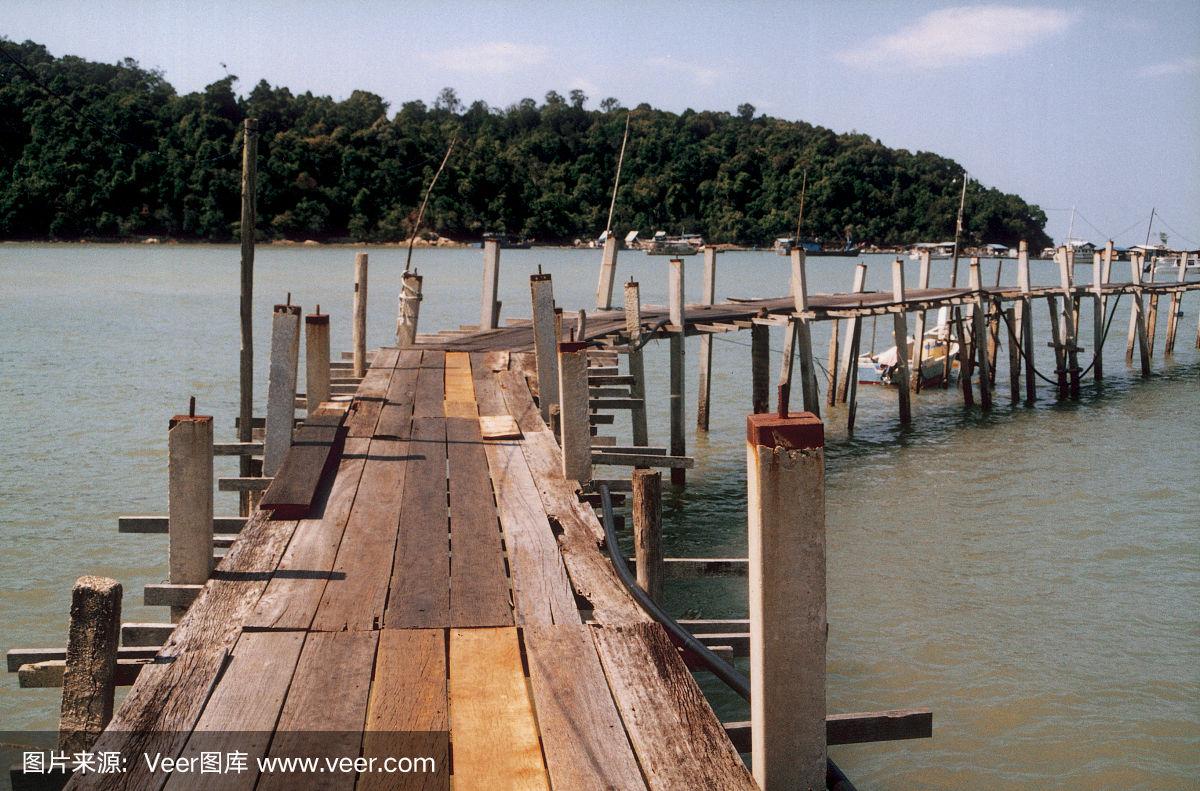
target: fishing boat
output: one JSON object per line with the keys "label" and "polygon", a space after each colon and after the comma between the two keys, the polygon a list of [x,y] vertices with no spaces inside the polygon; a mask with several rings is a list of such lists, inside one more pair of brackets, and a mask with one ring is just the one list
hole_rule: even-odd
{"label": "fishing boat", "polygon": [[[949,334],[949,309],[944,307],[939,310],[937,325],[924,334],[922,345],[921,378],[922,385],[939,385],[947,375],[952,376],[957,366],[958,345],[952,341],[947,345]],[[896,346],[882,352],[862,354],[858,359],[858,381],[864,384],[901,385],[896,374],[900,360]],[[907,341],[906,351],[911,365],[914,351],[914,339],[910,337]]]}
{"label": "fishing boat", "polygon": [[697,235],[683,235],[676,237],[668,237],[665,231],[660,231],[655,232],[647,247],[647,254],[654,255],[687,256],[696,255],[703,245],[703,239]]}
{"label": "fishing boat", "polygon": [[931,260],[950,259],[954,256],[955,248],[955,242],[940,242],[936,243],[928,242],[922,242],[913,245],[909,253],[909,260],[920,260],[922,251],[928,251]]}
{"label": "fishing boat", "polygon": [[773,250],[780,255],[790,255],[791,251],[799,247],[805,250],[806,257],[836,256],[841,257],[857,257],[861,252],[861,247],[854,245],[849,239],[842,248],[825,248],[819,242],[811,240],[801,240],[798,246],[793,237],[784,237],[776,239],[773,245]]}

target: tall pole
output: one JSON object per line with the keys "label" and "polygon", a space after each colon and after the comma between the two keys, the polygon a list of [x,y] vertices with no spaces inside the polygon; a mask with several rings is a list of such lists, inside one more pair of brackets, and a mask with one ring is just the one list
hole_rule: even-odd
{"label": "tall pole", "polygon": [[629,134],[630,122],[632,111],[628,111],[626,118],[626,123],[617,165],[617,169],[614,184],[606,226],[607,235],[611,235],[612,227],[612,221],[615,209],[615,203],[617,195],[626,147]]}
{"label": "tall pole", "polygon": [[[240,406],[239,441],[250,442],[252,438],[253,406],[253,354],[252,331],[253,275],[256,200],[257,119],[247,118],[244,122],[243,152],[241,185],[242,205],[240,229],[241,243],[241,284],[240,307],[241,332],[240,369]],[[242,453],[240,457],[240,472],[243,477],[250,475],[251,456]]]}
{"label": "tall pole", "polygon": [[794,244],[799,246],[801,242],[801,232],[804,214],[804,209],[806,192],[807,178],[807,169],[803,172],[802,183],[802,187],[797,225]]}
{"label": "tall pole", "polygon": [[968,174],[964,172],[963,181],[963,185],[960,198],[960,204],[957,214],[950,286],[953,288],[957,286],[957,278],[959,254],[959,246],[961,234],[963,227],[963,219],[965,204],[965,198],[967,186],[969,179]]}

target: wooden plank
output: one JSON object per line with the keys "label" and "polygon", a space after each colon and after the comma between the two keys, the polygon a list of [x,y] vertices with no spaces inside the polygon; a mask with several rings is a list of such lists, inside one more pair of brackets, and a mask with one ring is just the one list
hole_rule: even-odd
{"label": "wooden plank", "polygon": [[327,473],[337,465],[345,432],[341,426],[345,418],[344,412],[331,415],[315,414],[310,416],[300,428],[295,431],[292,444],[285,454],[280,466],[260,503],[259,508],[273,511],[273,518],[300,519],[309,517],[318,498],[318,490]]}
{"label": "wooden plank", "polygon": [[427,351],[422,353],[421,364],[414,397],[414,418],[444,417],[444,353]]}
{"label": "wooden plank", "polygon": [[400,505],[408,464],[409,442],[401,440],[373,439],[371,443],[357,491],[338,550],[333,572],[327,583],[311,628],[319,631],[370,630],[380,628],[387,600],[391,564],[389,560],[396,550]]}
{"label": "wooden plank", "polygon": [[274,571],[296,527],[296,522],[268,520],[264,512],[256,512],[234,547],[225,556],[193,606],[189,608],[161,652],[163,660],[145,666],[107,729],[94,746],[93,750],[121,752],[129,761],[129,770],[121,774],[78,776],[73,781],[75,788],[139,788],[147,785],[150,775],[140,754],[177,755],[200,715],[209,692],[223,666],[227,653],[237,638],[242,620],[252,609]]}
{"label": "wooden plank", "polygon": [[373,436],[384,438],[407,439],[414,407],[415,393],[420,366],[421,352],[414,350],[405,350],[399,355],[399,359],[386,392],[385,398]]}
{"label": "wooden plank", "polygon": [[446,664],[446,637],[443,630],[385,629],[380,632],[375,665],[375,675],[371,684],[363,742],[363,757],[430,756],[437,762],[438,772],[434,774],[416,773],[372,773],[360,775],[356,791],[441,791],[449,787],[448,724],[448,698]]}
{"label": "wooden plank", "polygon": [[394,366],[388,367],[372,365],[357,390],[345,423],[349,437],[370,438],[374,433],[394,371]]}
{"label": "wooden plank", "polygon": [[[449,626],[449,598],[450,576],[446,465],[447,461],[446,418],[417,416],[413,418],[409,448],[410,457],[399,510],[402,527],[396,543],[385,622],[389,627],[422,628]],[[421,368],[421,378],[425,376],[427,369]]]}
{"label": "wooden plank", "polygon": [[640,789],[646,787],[607,684],[595,647],[585,626],[563,624],[550,626],[526,626],[524,636],[530,682],[551,782],[555,788],[580,789]]}
{"label": "wooden plank", "polygon": [[484,439],[511,439],[520,438],[521,432],[514,418],[509,415],[480,415],[479,420],[480,433]]}
{"label": "wooden plank", "polygon": [[693,457],[655,454],[651,453],[615,453],[605,450],[597,451],[593,450],[592,455],[592,465],[618,465],[642,467],[656,467],[678,469],[685,469],[694,467],[695,463]]}
{"label": "wooden plank", "polygon": [[[269,755],[275,757],[295,756],[337,759],[359,756],[379,632],[370,631],[350,632],[310,633],[305,642],[270,747]],[[280,773],[262,774],[256,787],[260,791],[279,789],[311,788],[315,785],[311,774]],[[352,773],[322,773],[318,787],[324,789],[354,789],[356,775]]]}
{"label": "wooden plank", "polygon": [[580,619],[565,567],[537,486],[520,445],[511,441],[490,441],[485,444],[487,460],[495,493],[496,507],[504,533],[508,555],[518,624],[578,623]]}
{"label": "wooden plank", "polygon": [[489,628],[485,629],[451,629],[449,650],[450,674],[449,720],[454,742],[454,791],[505,789],[549,789],[534,712],[522,666],[516,628]]}
{"label": "wooden plank", "polygon": [[712,788],[729,789],[757,789],[756,785],[699,688],[659,625],[643,623],[589,627],[620,714],[650,789]]}
{"label": "wooden plank", "polygon": [[[266,753],[305,640],[305,633],[300,631],[283,632],[248,632],[239,637],[223,673],[180,757],[184,759],[198,759],[202,752],[228,753],[234,751],[245,752],[249,766]],[[165,787],[167,791],[177,791],[186,788],[252,789],[257,778],[254,771],[205,776],[202,781],[196,773],[172,773]]]}
{"label": "wooden plank", "polygon": [[489,359],[493,354],[474,354],[472,358],[473,391],[475,400],[478,406],[478,413],[482,416],[499,419],[508,415],[496,376],[497,371],[504,371],[508,370],[507,359],[502,367],[496,367]]}
{"label": "wooden plank", "polygon": [[300,521],[277,570],[246,623],[246,628],[277,629],[309,629],[333,570],[338,551],[367,458],[370,442],[360,438],[346,439],[337,472],[317,517]]}
{"label": "wooden plank", "polygon": [[461,627],[514,625],[501,537],[484,444],[476,421],[463,418],[446,418],[449,479],[449,502],[452,555],[450,567],[450,625]]}

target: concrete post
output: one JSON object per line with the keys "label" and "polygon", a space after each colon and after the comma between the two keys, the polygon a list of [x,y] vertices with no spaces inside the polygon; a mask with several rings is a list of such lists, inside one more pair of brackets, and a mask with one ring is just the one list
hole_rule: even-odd
{"label": "concrete post", "polygon": [[175,415],[169,422],[168,447],[168,494],[169,582],[173,584],[203,584],[208,580],[212,567],[213,528],[213,419],[210,415]]}
{"label": "concrete post", "polygon": [[[94,576],[84,576],[77,580],[72,592],[69,633],[64,673],[59,730],[59,750],[70,756],[76,753],[89,751],[103,729],[112,718],[121,620],[122,586],[116,580]],[[211,538],[207,551],[211,556]]]}
{"label": "concrete post", "polygon": [[567,480],[582,483],[590,481],[592,476],[590,423],[589,414],[587,372],[587,345],[583,343],[559,343],[558,348],[559,402],[561,425],[561,441],[563,474]]}
{"label": "concrete post", "polygon": [[551,408],[558,403],[558,366],[556,324],[551,274],[536,274],[530,276],[531,308],[535,357],[538,375],[539,406],[543,420],[549,425]]}
{"label": "concrete post", "polygon": [[601,310],[609,310],[612,306],[612,296],[616,270],[618,247],[618,238],[610,231],[606,236],[603,249],[603,254],[596,296],[596,309]]}
{"label": "concrete post", "polygon": [[[268,386],[268,400],[265,427],[263,465],[263,476],[274,476],[291,443],[295,417],[295,402],[298,359],[300,307],[293,305],[276,305],[273,314]],[[357,347],[355,353],[357,359],[358,353]]]}
{"label": "concrete post", "polygon": [[493,239],[484,240],[484,261],[480,321],[480,330],[495,329],[498,321],[497,293],[500,262],[500,246],[498,241]]}
{"label": "concrete post", "polygon": [[320,314],[318,304],[318,313],[305,315],[305,336],[306,380],[305,385],[307,414],[311,416],[319,408],[321,403],[330,400],[330,327],[328,314]]}

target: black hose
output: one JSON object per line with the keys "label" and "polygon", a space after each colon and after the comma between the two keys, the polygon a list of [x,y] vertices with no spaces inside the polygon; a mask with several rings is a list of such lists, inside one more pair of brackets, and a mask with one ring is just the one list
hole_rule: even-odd
{"label": "black hose", "polygon": [[[605,484],[599,484],[599,491],[601,499],[603,527],[611,561],[621,582],[646,613],[664,628],[672,642],[702,664],[748,703],[750,699],[750,679],[713,652],[660,607],[637,583],[620,550],[616,534],[612,502],[609,487]],[[856,791],[855,787],[833,760],[827,758],[826,787],[829,791]]]}

